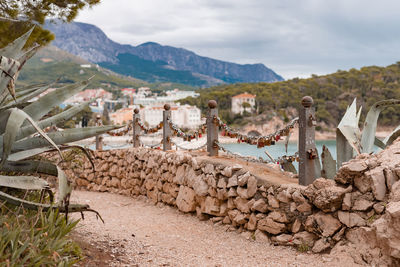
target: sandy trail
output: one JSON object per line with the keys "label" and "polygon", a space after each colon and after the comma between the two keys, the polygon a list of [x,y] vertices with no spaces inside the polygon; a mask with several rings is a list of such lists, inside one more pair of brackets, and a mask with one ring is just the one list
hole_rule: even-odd
{"label": "sandy trail", "polygon": [[[84,266],[275,266],[357,266],[347,258],[335,258],[329,255],[321,255],[302,253],[291,247],[275,246],[268,243],[255,242],[251,239],[246,239],[247,233],[240,233],[236,230],[231,231],[229,226],[216,224],[211,221],[201,221],[195,216],[181,213],[175,208],[163,205],[154,206],[143,197],[136,199],[115,194],[79,191],[74,191],[72,197],[74,202],[86,203],[101,213],[105,224],[96,219],[95,215],[88,213],[75,231],[74,236],[80,238],[98,250],[84,264]],[[99,252],[103,259],[96,262],[95,258],[99,258]],[[108,258],[100,253],[110,253]],[[74,218],[78,218],[79,214],[74,214]]]}

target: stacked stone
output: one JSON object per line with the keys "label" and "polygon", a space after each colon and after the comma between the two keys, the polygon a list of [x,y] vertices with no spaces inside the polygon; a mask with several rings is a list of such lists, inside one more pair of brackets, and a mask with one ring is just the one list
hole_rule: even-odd
{"label": "stacked stone", "polygon": [[[93,173],[89,162],[84,163],[84,170],[75,181],[77,186],[85,189],[103,192],[108,191],[132,196],[145,195],[154,203],[162,202],[176,207],[183,212],[195,212],[200,219],[212,218],[213,221],[231,225],[236,228],[255,232],[255,237],[267,239],[276,244],[297,246],[305,250],[316,252],[322,252],[334,247],[338,243],[343,246],[343,240],[351,240],[355,230],[363,229],[368,232],[379,222],[381,217],[390,216],[391,221],[400,220],[400,206],[391,205],[390,215],[383,216],[390,192],[396,187],[400,193],[400,182],[397,182],[400,174],[400,155],[388,150],[372,156],[363,154],[343,165],[334,180],[321,178],[306,187],[295,184],[276,185],[252,174],[240,165],[229,166],[218,162],[214,162],[212,158],[195,156],[185,152],[166,152],[144,148],[122,150],[102,151],[95,152],[97,170]],[[400,257],[400,241],[398,247],[392,254]],[[400,153],[400,142],[391,147]],[[386,246],[394,243],[385,238]]]}

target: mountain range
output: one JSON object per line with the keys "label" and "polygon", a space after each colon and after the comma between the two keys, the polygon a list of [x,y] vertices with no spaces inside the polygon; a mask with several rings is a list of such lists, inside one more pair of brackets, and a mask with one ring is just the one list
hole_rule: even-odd
{"label": "mountain range", "polygon": [[96,26],[86,23],[74,22],[66,24],[67,23],[46,23],[46,28],[53,32],[56,37],[52,44],[57,47],[91,62],[96,63],[115,72],[126,75],[149,82],[169,82],[180,83],[200,87],[207,87],[220,84],[228,83],[269,82],[282,81],[283,78],[262,64],[238,64],[214,59],[197,55],[193,52],[185,49],[162,45],[153,42],[149,42],[136,46],[120,44],[109,39],[103,31]]}

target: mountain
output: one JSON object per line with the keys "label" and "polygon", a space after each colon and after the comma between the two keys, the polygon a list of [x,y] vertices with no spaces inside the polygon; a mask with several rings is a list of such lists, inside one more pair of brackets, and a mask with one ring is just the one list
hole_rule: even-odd
{"label": "mountain", "polygon": [[249,82],[269,82],[282,81],[283,78],[262,64],[245,64],[243,65],[200,56],[186,49],[169,46],[165,46],[152,42],[148,42],[138,46],[124,45],[115,42],[110,39],[97,27],[93,25],[84,23],[75,22],[67,24],[57,23],[58,24],[47,23],[45,27],[57,35],[53,45],[89,61],[106,67],[116,72],[145,80],[149,82],[175,82],[204,87],[226,83]]}

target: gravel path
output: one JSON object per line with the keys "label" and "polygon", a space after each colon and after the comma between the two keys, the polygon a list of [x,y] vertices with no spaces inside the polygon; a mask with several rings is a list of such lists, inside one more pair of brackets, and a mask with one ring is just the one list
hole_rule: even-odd
{"label": "gravel path", "polygon": [[[95,261],[96,255],[86,261],[83,266],[209,266],[336,266],[340,267],[357,266],[347,257],[335,257],[328,255],[320,255],[301,253],[292,247],[274,246],[268,243],[255,242],[248,238],[248,233],[238,233],[238,231],[231,231],[227,225],[215,224],[211,221],[201,221],[195,216],[182,213],[172,207],[161,205],[155,206],[142,197],[134,199],[129,197],[107,193],[73,191],[72,200],[82,203],[87,203],[93,208],[100,212],[105,221],[105,225],[91,213],[85,213],[85,219],[79,225],[74,235],[94,247],[100,249],[100,253],[109,253],[110,257],[103,257],[107,262]],[[73,214],[74,217],[78,218],[78,214]]]}

